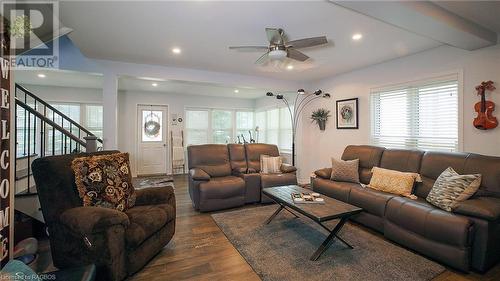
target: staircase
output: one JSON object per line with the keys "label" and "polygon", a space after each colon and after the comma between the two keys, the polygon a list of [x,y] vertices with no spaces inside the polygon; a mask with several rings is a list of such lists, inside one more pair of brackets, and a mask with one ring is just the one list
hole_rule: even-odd
{"label": "staircase", "polygon": [[60,155],[83,152],[93,152],[102,148],[102,140],[97,138],[94,134],[19,84],[15,84],[15,103],[16,107],[15,126],[16,130],[15,139],[15,151],[16,155],[15,168],[15,209],[37,220],[44,222],[40,207],[35,183],[32,175],[31,164],[36,158],[54,155]]}

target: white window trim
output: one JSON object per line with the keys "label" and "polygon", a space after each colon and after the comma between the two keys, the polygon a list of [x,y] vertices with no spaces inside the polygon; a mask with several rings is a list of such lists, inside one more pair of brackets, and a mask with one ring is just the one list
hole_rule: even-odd
{"label": "white window trim", "polygon": [[[383,91],[405,87],[408,87],[416,84],[431,83],[434,81],[439,81],[448,77],[455,76],[457,80],[458,90],[458,144],[457,148],[459,152],[464,150],[464,85],[464,78],[463,69],[456,69],[448,71],[435,73],[430,75],[420,76],[417,77],[413,80],[409,80],[405,82],[385,84],[386,85],[380,85],[370,88],[369,95],[369,108],[372,108],[371,94],[378,91]],[[370,143],[373,143],[372,136],[372,128],[371,124],[373,122],[371,110],[369,113],[369,122],[370,130],[369,135]]]}

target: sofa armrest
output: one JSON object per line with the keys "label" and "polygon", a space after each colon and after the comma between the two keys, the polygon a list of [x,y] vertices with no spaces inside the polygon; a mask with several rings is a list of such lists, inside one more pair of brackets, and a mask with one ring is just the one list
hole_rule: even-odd
{"label": "sofa armrest", "polygon": [[154,205],[163,204],[169,204],[175,206],[175,197],[174,188],[171,186],[166,186],[162,187],[152,187],[140,189],[135,190],[137,196],[135,205],[138,206]]}
{"label": "sofa armrest", "polygon": [[492,221],[496,221],[500,219],[500,198],[488,197],[477,197],[460,202],[453,210],[453,212],[458,214],[481,218],[487,220]]}
{"label": "sofa armrest", "polygon": [[84,236],[88,234],[97,233],[101,232],[114,225],[122,225],[126,228],[130,223],[128,216],[123,212],[113,209],[100,207],[86,206],[84,207],[77,207],[69,209],[63,212],[60,217],[60,221],[74,233]]}
{"label": "sofa armrest", "polygon": [[189,173],[192,179],[194,180],[205,181],[209,181],[210,179],[210,175],[203,170],[199,168],[193,168],[189,170]]}
{"label": "sofa armrest", "polygon": [[252,168],[248,168],[247,171],[247,173],[251,174],[252,173],[257,173],[256,169]]}
{"label": "sofa armrest", "polygon": [[331,168],[322,168],[324,169],[316,170],[314,173],[319,177],[325,179],[329,179],[331,178],[331,174],[332,170]]}
{"label": "sofa armrest", "polygon": [[297,168],[289,164],[282,164],[280,168],[281,172],[284,173],[292,173],[297,171]]}

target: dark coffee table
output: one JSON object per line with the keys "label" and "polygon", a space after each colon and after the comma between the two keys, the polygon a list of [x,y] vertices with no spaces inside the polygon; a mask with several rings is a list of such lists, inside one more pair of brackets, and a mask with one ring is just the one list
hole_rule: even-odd
{"label": "dark coffee table", "polygon": [[[316,261],[320,256],[330,245],[334,238],[336,238],[347,246],[352,249],[353,247],[337,235],[338,233],[351,216],[360,213],[362,209],[352,205],[323,195],[324,200],[324,204],[312,203],[304,203],[298,204],[293,202],[291,195],[291,193],[310,193],[314,191],[294,185],[289,185],[262,189],[263,193],[269,197],[279,205],[278,209],[267,219],[265,223],[268,224],[284,209],[290,212],[296,217],[299,217],[294,213],[296,212],[305,216],[317,223],[322,227],[329,232],[328,236],[311,257],[310,260]],[[322,223],[339,218],[339,222],[332,230],[327,227]]]}

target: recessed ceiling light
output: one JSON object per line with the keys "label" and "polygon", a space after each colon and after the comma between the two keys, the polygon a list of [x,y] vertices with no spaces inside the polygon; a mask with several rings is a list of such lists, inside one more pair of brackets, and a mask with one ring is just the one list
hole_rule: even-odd
{"label": "recessed ceiling light", "polygon": [[239,91],[240,90],[236,89],[235,88],[234,93],[239,93]]}
{"label": "recessed ceiling light", "polygon": [[363,35],[359,33],[355,33],[357,34],[353,34],[352,39],[357,41],[358,40],[362,39]]}
{"label": "recessed ceiling light", "polygon": [[152,83],[153,88],[154,87],[157,87],[159,85],[156,83]]}
{"label": "recessed ceiling light", "polygon": [[172,49],[172,52],[175,54],[180,54],[181,53],[181,49],[176,47]]}
{"label": "recessed ceiling light", "polygon": [[288,65],[287,68],[289,70],[293,70],[294,68],[294,66],[292,65]]}
{"label": "recessed ceiling light", "polygon": [[41,73],[37,75],[39,78],[44,78],[47,76],[45,74]]}

